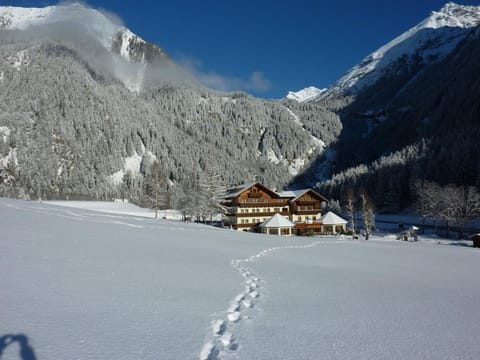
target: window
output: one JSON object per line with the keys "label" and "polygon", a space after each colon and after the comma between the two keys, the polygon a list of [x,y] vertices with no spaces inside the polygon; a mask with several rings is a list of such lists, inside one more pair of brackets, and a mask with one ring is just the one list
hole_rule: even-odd
{"label": "window", "polygon": [[298,221],[302,221],[302,217],[300,215],[298,218]]}
{"label": "window", "polygon": [[283,208],[283,211],[286,212],[288,211],[288,208]]}
{"label": "window", "polygon": [[280,212],[280,208],[274,208],[274,212]]}

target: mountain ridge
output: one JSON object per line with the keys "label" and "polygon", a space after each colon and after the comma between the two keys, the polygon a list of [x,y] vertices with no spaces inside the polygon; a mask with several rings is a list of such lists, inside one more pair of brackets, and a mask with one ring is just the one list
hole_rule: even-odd
{"label": "mountain ridge", "polygon": [[[480,6],[459,5],[453,2],[448,2],[438,11],[432,11],[430,15],[419,23],[365,57],[361,62],[345,73],[342,77],[320,94],[310,97],[307,101],[314,101],[341,95],[354,95],[358,92],[372,85],[382,77],[384,71],[388,71],[389,66],[404,55],[408,56],[418,53],[422,60],[427,63],[439,61],[447,56],[468,33],[469,29],[480,25]],[[439,35],[439,29],[446,30]]]}
{"label": "mountain ridge", "polygon": [[[59,21],[48,19],[59,10],[50,9],[45,17],[33,12],[27,18],[37,24],[16,29],[14,16],[6,15],[5,8],[0,8],[0,71],[0,179],[5,183],[7,168],[9,187],[0,189],[0,193],[18,196],[20,189],[31,197],[81,197],[106,198],[122,195],[140,199],[152,162],[162,163],[162,174],[176,191],[188,193],[197,189],[210,163],[221,173],[225,182],[232,184],[256,179],[272,187],[315,185],[324,190],[326,195],[338,198],[341,189],[360,184],[358,179],[370,176],[370,171],[376,172],[365,183],[374,190],[379,178],[411,201],[406,185],[418,171],[413,169],[425,158],[435,163],[439,159],[453,167],[476,132],[472,119],[467,122],[473,129],[463,145],[448,139],[448,122],[436,110],[436,106],[444,107],[448,98],[453,99],[457,112],[477,94],[476,87],[468,83],[465,73],[478,74],[476,67],[465,58],[477,51],[479,31],[476,14],[480,7],[464,7],[450,2],[440,12],[433,12],[427,19],[373,53],[326,91],[311,87],[304,91],[294,92],[281,101],[260,99],[241,92],[223,93],[203,87],[174,63],[160,47],[145,41],[120,24],[116,24],[100,13],[75,4],[73,18],[86,11],[109,29],[101,36],[82,24],[74,28],[64,28],[65,17]],[[454,170],[443,176],[431,169],[425,172],[426,176],[440,182],[444,180],[474,182],[480,168],[471,170],[478,158],[475,154],[463,162],[465,177]],[[473,89],[471,94],[461,94],[466,101],[461,101],[444,86],[455,82],[454,74],[460,74],[466,89]],[[394,181],[395,174],[386,175],[383,166],[388,163],[403,167],[402,182]],[[455,158],[437,157],[440,138],[449,143]],[[324,188],[320,182],[330,178],[337,179]],[[386,204],[385,196],[377,194],[377,204]],[[462,71],[455,55],[467,64]],[[415,96],[422,96],[426,101],[423,105]],[[405,126],[409,123],[416,125],[409,131]],[[66,7],[59,14],[65,16]]]}

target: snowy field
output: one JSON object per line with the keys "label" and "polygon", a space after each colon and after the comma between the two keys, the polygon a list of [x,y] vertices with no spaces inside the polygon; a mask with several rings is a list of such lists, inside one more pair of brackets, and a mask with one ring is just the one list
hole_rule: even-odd
{"label": "snowy field", "polygon": [[[46,201],[47,204],[70,207],[80,209],[84,209],[120,215],[128,215],[147,218],[155,218],[155,211],[151,209],[143,208],[127,202],[87,201]],[[157,216],[159,218],[171,220],[182,220],[182,215],[180,210],[159,210]]]}
{"label": "snowy field", "polygon": [[0,359],[44,360],[61,359],[161,359],[198,360],[243,359],[249,360],[310,359],[480,359],[480,280],[480,250],[469,247],[395,241],[388,237],[354,241],[339,237],[290,238],[240,233],[200,225],[142,217],[132,204],[128,210],[114,209],[126,204],[102,206],[98,203],[83,203],[82,208],[59,206],[54,204],[0,199]]}

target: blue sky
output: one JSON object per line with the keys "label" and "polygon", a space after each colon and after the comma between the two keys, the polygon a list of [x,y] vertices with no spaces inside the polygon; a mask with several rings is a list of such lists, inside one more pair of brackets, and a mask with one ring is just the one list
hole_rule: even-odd
{"label": "blue sky", "polygon": [[[191,68],[201,77],[213,86],[227,90],[241,89],[259,96],[269,98],[282,98],[290,90],[298,90],[307,86],[327,87],[370,53],[427,17],[432,10],[439,10],[447,0],[405,0],[399,1],[381,0],[345,1],[341,0],[251,1],[208,0],[200,1],[149,1],[143,0],[129,1],[87,0],[87,4],[95,8],[105,9],[121,18],[125,26],[144,39],[158,44],[175,60]],[[37,7],[57,4],[56,1],[19,1],[1,1],[1,5]],[[460,4],[479,5],[479,1],[455,1]]]}

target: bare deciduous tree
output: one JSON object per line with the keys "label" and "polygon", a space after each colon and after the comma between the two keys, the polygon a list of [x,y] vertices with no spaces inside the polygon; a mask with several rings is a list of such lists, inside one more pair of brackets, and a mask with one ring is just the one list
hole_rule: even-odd
{"label": "bare deciduous tree", "polygon": [[474,187],[470,187],[450,185],[441,188],[437,183],[430,182],[416,182],[413,187],[417,195],[417,209],[420,213],[422,217],[422,224],[424,225],[426,219],[433,219],[437,225],[440,220],[444,223],[446,230],[446,236],[449,237],[451,226],[456,226],[460,239],[464,236],[465,229],[468,222],[476,217],[480,216],[480,195]]}
{"label": "bare deciduous tree", "polygon": [[455,193],[455,197],[452,201],[451,205],[453,212],[452,216],[453,220],[453,224],[457,227],[458,233],[459,238],[463,238],[466,226],[469,221],[475,218],[480,216],[480,195],[474,187],[468,187],[457,187]]}
{"label": "bare deciduous tree", "polygon": [[166,176],[162,170],[159,162],[155,161],[152,165],[145,184],[145,198],[147,203],[151,208],[155,210],[155,218],[158,218],[158,210],[168,208],[170,204],[170,198],[168,182]]}
{"label": "bare deciduous tree", "polygon": [[365,240],[368,240],[372,229],[373,229],[375,222],[375,216],[374,207],[371,201],[366,193],[362,192],[360,195],[361,205],[361,214],[364,225],[365,231]]}

